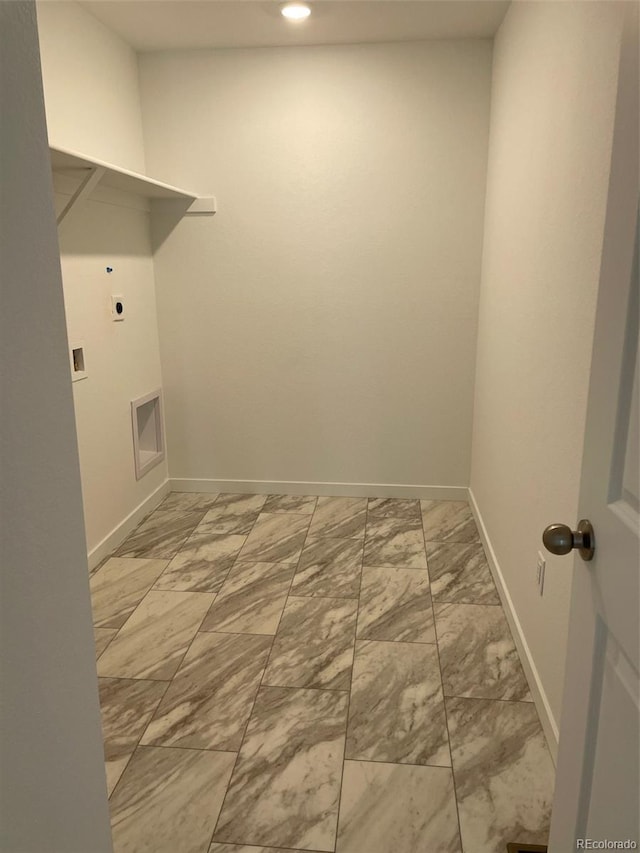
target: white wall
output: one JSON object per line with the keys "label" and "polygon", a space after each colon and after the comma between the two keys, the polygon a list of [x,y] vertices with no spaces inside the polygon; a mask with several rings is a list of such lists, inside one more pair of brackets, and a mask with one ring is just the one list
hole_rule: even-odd
{"label": "white wall", "polygon": [[[88,377],[73,384],[81,468],[87,539],[91,566],[105,556],[140,518],[168,476],[166,460],[136,482],[134,468],[130,401],[162,385],[158,340],[153,263],[151,256],[148,204],[141,199],[99,188],[63,221],[60,231],[60,246],[68,332],[71,345],[83,343]],[[134,170],[145,171],[136,52],[76,2],[47,2],[37,4],[44,86],[50,143]],[[54,175],[56,209],[60,211],[78,184],[78,179]],[[111,294],[125,296],[126,320],[114,324],[111,312]],[[115,271],[110,275],[105,272],[108,265]]]}
{"label": "white wall", "polygon": [[22,2],[0,3],[0,113],[12,119],[2,123],[0,254],[2,258],[2,310],[0,314],[1,401],[0,504],[0,631],[2,702],[0,717],[0,849],[9,853],[110,853],[111,845],[102,745],[72,395],[67,359],[64,309],[51,186],[34,5]]}
{"label": "white wall", "polygon": [[587,393],[611,148],[620,34],[620,10],[616,4],[569,2],[556,3],[518,2],[511,6],[495,40],[488,177],[477,361],[471,487],[519,621],[556,730],[560,719],[571,582],[572,560],[545,554],[547,564],[544,597],[539,597],[536,587],[536,558],[543,528],[551,522],[576,523]]}
{"label": "white wall", "polygon": [[[60,245],[69,345],[80,343],[84,346],[87,377],[73,383],[88,548],[92,566],[107,553],[139,518],[138,507],[144,507],[167,479],[166,458],[138,481],[135,476],[130,405],[132,400],[162,386],[159,350],[153,264],[149,238],[149,216],[146,202],[127,196],[99,191],[63,221],[60,231]],[[113,322],[111,295],[124,296],[125,321]],[[69,196],[56,192],[56,206],[61,209]],[[135,516],[125,528],[119,527],[132,512]],[[56,179],[56,188],[63,189],[66,182]]]}
{"label": "white wall", "polygon": [[171,477],[186,478],[464,486],[468,485],[477,310],[488,133],[491,43],[487,41],[421,43],[141,54],[140,71],[146,155],[149,172],[219,199],[216,218],[183,220],[155,257]]}
{"label": "white wall", "polygon": [[145,172],[145,164],[140,113],[137,58],[134,50],[90,13],[76,3],[45,0],[37,4],[38,21],[49,140],[53,146],[73,150],[139,172]]}

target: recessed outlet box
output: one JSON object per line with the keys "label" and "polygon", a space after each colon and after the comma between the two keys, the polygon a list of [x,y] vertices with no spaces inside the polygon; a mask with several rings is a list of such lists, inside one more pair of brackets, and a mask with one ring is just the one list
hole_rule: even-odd
{"label": "recessed outlet box", "polygon": [[546,561],[544,555],[540,552],[538,552],[537,563],[537,582],[539,594],[543,596],[545,573],[546,565]]}
{"label": "recessed outlet box", "polygon": [[125,306],[124,297],[115,295],[112,298],[112,317],[114,321],[121,321],[125,319]]}
{"label": "recessed outlet box", "polygon": [[74,382],[88,377],[87,376],[85,353],[85,348],[83,343],[78,342],[71,345],[70,350],[70,360],[72,380]]}

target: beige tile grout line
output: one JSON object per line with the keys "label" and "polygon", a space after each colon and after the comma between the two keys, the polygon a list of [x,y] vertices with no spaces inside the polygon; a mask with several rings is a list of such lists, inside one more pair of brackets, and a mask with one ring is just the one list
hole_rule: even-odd
{"label": "beige tile grout line", "polygon": [[231,781],[233,777],[238,761],[239,756],[246,737],[247,731],[253,715],[259,692],[263,685],[264,677],[270,661],[276,636],[279,629],[289,596],[290,592],[308,536],[308,532],[314,515],[317,508],[317,496],[313,513],[309,514],[309,522],[298,560],[292,573],[291,579],[287,593],[277,626],[273,634],[269,651],[265,664],[244,729],[240,743],[225,792],[211,835],[207,849],[208,852],[214,842],[214,838],[226,801]]}
{"label": "beige tile grout line", "polygon": [[[156,705],[149,721],[143,730],[128,758],[108,799],[110,801],[120,784],[129,764],[140,746],[140,742],[159,705],[164,698],[171,684],[173,679],[166,682],[166,687]],[[141,681],[145,679],[137,679]],[[163,683],[158,681],[155,683]]]}
{"label": "beige tile grout line", "polygon": [[[283,614],[290,597],[293,583],[299,567],[300,561],[308,540],[313,517],[317,509],[318,496],[316,496],[316,504],[313,512],[309,517],[309,523],[303,544],[291,580],[285,601],[276,630],[273,636],[268,658],[259,684],[238,751],[230,779],[231,780],[253,713],[258,694],[261,687],[271,685],[263,685],[264,676],[268,668],[276,636],[279,629]],[[293,686],[274,686],[280,689],[298,690],[303,689],[334,693],[347,693],[347,709],[344,738],[345,742],[344,751],[346,753],[346,743],[351,686],[351,679],[350,677],[349,690],[337,690],[325,688],[316,688],[308,687],[304,688]],[[338,799],[338,811],[336,817],[336,838],[334,844],[334,852],[337,841],[337,833],[345,758],[343,753],[341,781]],[[209,844],[209,848],[211,847],[224,806],[229,787],[227,789]],[[357,610],[354,631],[354,658],[355,656],[355,635],[357,631]],[[342,538],[344,537],[326,537],[312,536],[311,539],[321,539]],[[328,596],[308,596],[312,598],[331,598]],[[340,598],[334,600],[356,600]],[[363,538],[363,557],[364,555],[364,536]],[[366,516],[365,518],[365,534],[366,532]],[[359,592],[357,600],[359,605]],[[280,848],[284,849],[295,849],[293,848]],[[261,846],[252,844],[250,846]],[[362,563],[360,568],[362,573]]]}
{"label": "beige tile grout line", "polygon": [[350,712],[350,705],[353,682],[353,671],[355,664],[355,655],[357,639],[357,631],[360,606],[360,599],[362,580],[362,573],[364,565],[364,557],[366,542],[366,534],[368,522],[368,506],[369,500],[367,497],[365,508],[365,519],[364,534],[362,542],[362,561],[360,567],[360,583],[359,585],[353,641],[353,656],[347,701],[346,717],[342,765],[342,769],[338,794],[335,837],[334,844],[334,853],[337,849],[340,813],[341,809],[346,759],[346,753]]}
{"label": "beige tile grout line", "polygon": [[[444,691],[443,683],[443,702],[451,762],[451,768],[458,823],[458,829],[460,841],[460,849],[464,850],[462,839],[458,797],[457,793],[456,776],[453,760],[446,699],[459,699],[473,701],[497,701],[508,702],[519,704],[530,705],[535,703],[518,700],[492,699],[478,699],[475,697],[469,697],[445,696]],[[434,618],[434,628],[436,636],[436,644],[441,680],[442,684],[442,668],[440,662],[440,655],[437,624],[435,616],[433,595],[431,597],[432,610]],[[485,605],[473,604],[470,606],[485,606],[502,607],[501,602],[496,605]],[[424,519],[421,512],[423,527],[423,533],[425,536],[425,541],[435,541],[426,539],[426,534],[424,530]],[[445,604],[457,602],[437,602]],[[450,543],[453,544],[469,544],[467,543]]]}
{"label": "beige tile grout line", "polygon": [[[460,815],[455,774],[453,762],[450,731],[443,684],[437,625],[435,615],[434,603],[431,585],[431,578],[429,573],[429,588],[434,629],[436,640],[436,649],[440,679],[442,690],[442,701],[445,718],[445,722],[447,733],[448,746],[451,763],[451,775],[453,787],[456,812],[460,850],[463,851],[462,835],[461,830]],[[424,518],[421,505],[421,510],[420,515],[425,546],[425,555],[427,562],[427,573],[428,571],[428,557],[426,554],[426,532],[424,528]]]}
{"label": "beige tile grout line", "polygon": [[[462,851],[462,845],[460,825],[457,796],[453,771],[453,764],[451,758],[451,750],[445,700],[437,638],[437,633],[435,643],[417,643],[419,645],[435,645],[438,662],[438,673],[440,677],[440,682],[442,690],[442,701],[447,731],[448,748],[451,762],[450,765],[422,764],[415,764],[411,762],[393,762],[370,759],[353,759],[359,762],[372,763],[391,764],[399,766],[431,767],[439,769],[446,769],[451,771],[451,776],[454,789],[454,794],[458,832],[458,836],[460,843],[460,848]],[[421,508],[420,506],[420,527],[423,537],[423,545],[427,567],[425,570],[429,579],[429,589],[430,605],[434,626],[434,634],[435,632],[435,615],[433,609],[433,599],[431,593],[431,581],[428,572],[428,558],[426,552],[426,539]],[[365,536],[363,540],[363,565],[361,568],[361,581],[362,579],[362,570],[364,567],[364,554],[367,537],[367,530],[369,514],[368,505],[369,499],[367,499],[367,503],[365,527]],[[358,600],[358,612],[356,622],[356,636],[354,644],[354,664],[355,662],[355,644],[357,641],[357,623],[360,613],[360,594]],[[339,808],[341,804],[342,791],[344,776],[344,767],[346,760],[346,756],[343,760],[343,777],[341,785]],[[347,735],[348,733],[348,727],[350,707],[351,689],[349,692],[349,702],[347,718]],[[371,640],[367,642],[405,642],[395,640],[391,641]],[[405,641],[413,646],[415,643],[411,641]],[[336,832],[336,848],[338,838]],[[372,565],[367,568],[377,568]],[[345,753],[346,751],[346,741],[345,743]]]}
{"label": "beige tile grout line", "polygon": [[[453,760],[446,699],[460,699],[464,701],[482,701],[499,702],[528,705],[533,705],[533,701],[497,698],[489,698],[449,695],[444,693],[444,686],[442,680],[442,670],[440,662],[440,655],[437,624],[433,605],[436,603],[441,604],[464,604],[465,606],[496,607],[502,608],[502,604],[483,604],[475,602],[462,602],[440,600],[435,602],[431,593],[431,604],[434,617],[434,628],[436,636],[436,643],[443,695],[443,701],[451,761],[451,767],[458,818],[458,823],[461,845],[462,849],[461,827],[459,814],[457,790]],[[484,550],[482,543],[455,542],[448,540],[437,540],[427,539],[424,529],[424,519],[421,512],[425,542],[459,545],[479,545]]]}

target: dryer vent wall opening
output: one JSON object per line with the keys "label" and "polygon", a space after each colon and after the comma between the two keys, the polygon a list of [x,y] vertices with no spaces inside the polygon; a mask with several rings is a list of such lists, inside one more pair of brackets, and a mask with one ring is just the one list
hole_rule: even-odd
{"label": "dryer vent wall opening", "polygon": [[165,455],[164,427],[162,405],[162,391],[158,389],[131,402],[134,454],[136,479],[140,479],[152,468],[164,459]]}

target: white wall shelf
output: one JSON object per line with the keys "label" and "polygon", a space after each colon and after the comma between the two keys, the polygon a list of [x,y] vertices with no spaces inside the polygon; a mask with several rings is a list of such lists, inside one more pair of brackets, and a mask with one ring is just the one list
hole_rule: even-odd
{"label": "white wall shelf", "polygon": [[200,197],[196,194],[99,160],[71,151],[50,147],[52,170],[68,176],[81,179],[79,186],[57,218],[58,225],[67,217],[70,211],[98,185],[137,195],[152,200],[162,200],[184,203],[183,215],[213,215],[216,211],[215,197]]}

